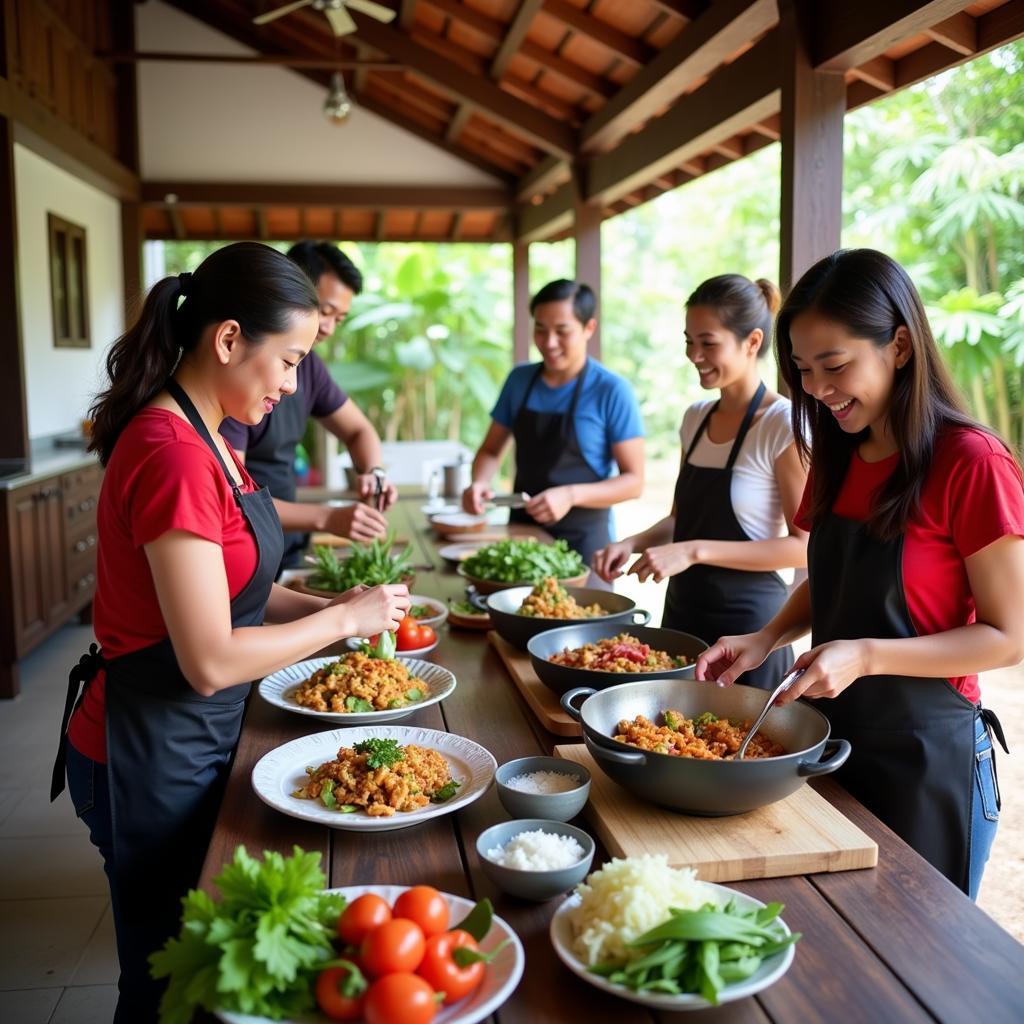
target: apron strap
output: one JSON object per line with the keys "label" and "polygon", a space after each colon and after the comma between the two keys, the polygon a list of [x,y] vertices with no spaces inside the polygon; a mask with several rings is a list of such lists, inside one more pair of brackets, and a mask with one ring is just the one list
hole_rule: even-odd
{"label": "apron strap", "polygon": [[52,773],[50,795],[51,802],[56,799],[65,788],[66,772],[66,733],[71,716],[79,701],[80,688],[94,678],[98,672],[104,665],[104,660],[96,644],[91,644],[88,653],[82,656],[77,664],[72,669],[69,675],[65,706],[61,724],[57,754]]}
{"label": "apron strap", "polygon": [[232,489],[236,503],[241,507],[241,489],[230,472],[217,446],[213,440],[205,424],[193,403],[179,383],[172,377],[167,380],[166,387],[169,393],[179,405],[189,421],[204,442],[211,450],[221,467]]}
{"label": "apron strap", "polygon": [[766,390],[766,384],[762,381],[749,404],[728,458],[726,469],[730,471],[733,467],[746,436],[752,424],[753,419],[759,407]]}
{"label": "apron strap", "polygon": [[712,414],[719,408],[720,400],[716,400],[701,421],[687,450],[683,460],[684,464],[688,462],[699,441],[703,435],[706,429]]}
{"label": "apron strap", "polygon": [[994,711],[988,708],[979,706],[979,713],[989,733],[990,738],[994,735],[1007,755],[1010,753],[1001,723]]}

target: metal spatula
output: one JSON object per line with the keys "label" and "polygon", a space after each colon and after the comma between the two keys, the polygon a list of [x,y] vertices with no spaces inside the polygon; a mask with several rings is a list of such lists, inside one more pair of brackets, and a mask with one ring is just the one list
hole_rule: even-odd
{"label": "metal spatula", "polygon": [[781,694],[788,690],[793,683],[802,676],[804,669],[791,671],[770,694],[764,707],[746,735],[733,759],[738,760],[744,759],[746,751],[752,739],[765,720],[769,712]]}

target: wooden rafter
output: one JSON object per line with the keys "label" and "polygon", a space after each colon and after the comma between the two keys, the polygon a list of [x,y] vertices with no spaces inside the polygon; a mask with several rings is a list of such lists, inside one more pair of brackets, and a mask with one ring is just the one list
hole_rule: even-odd
{"label": "wooden rafter", "polygon": [[543,4],[543,0],[520,0],[518,8],[510,23],[506,26],[503,39],[492,61],[490,68],[490,77],[499,82],[507,69],[509,63],[525,40],[530,27],[537,12]]}
{"label": "wooden rafter", "polygon": [[931,39],[964,56],[971,56],[978,50],[978,38],[977,23],[974,18],[965,12],[961,12],[925,30],[925,34]]}
{"label": "wooden rafter", "polygon": [[856,79],[867,83],[873,86],[881,92],[892,92],[896,87],[896,62],[883,56],[878,56],[852,69],[848,72]]}
{"label": "wooden rafter", "polygon": [[394,61],[365,59],[350,60],[333,57],[310,57],[301,55],[264,53],[251,55],[153,51],[105,51],[96,54],[96,59],[116,64],[147,62],[176,63],[211,63],[250,66],[280,66],[300,68],[361,71],[404,70],[404,65]]}
{"label": "wooden rafter", "polygon": [[536,195],[545,193],[568,180],[570,176],[569,164],[554,157],[548,157],[539,163],[529,172],[521,178],[516,187],[516,199],[521,202],[529,202]]}
{"label": "wooden rafter", "polygon": [[520,54],[540,65],[546,70],[557,75],[571,84],[581,87],[592,95],[602,99],[609,99],[618,93],[619,87],[609,80],[588,70],[558,54],[530,40],[524,40],[520,47]]}
{"label": "wooden rafter", "polygon": [[728,56],[770,27],[777,18],[776,0],[721,0],[697,18],[666,47],[584,125],[581,135],[581,149],[586,153],[606,152],[664,107],[679,97],[687,88],[719,67]]}
{"label": "wooden rafter", "polygon": [[407,30],[411,28],[415,20],[415,10],[417,0],[401,0],[401,3],[398,15],[398,24],[402,29]]}
{"label": "wooden rafter", "polygon": [[414,210],[453,209],[504,211],[510,204],[510,193],[499,188],[460,186],[456,187],[308,184],[197,182],[150,181],[142,185],[142,201],[146,203],[164,203],[168,194],[177,196],[176,206],[180,208],[192,206],[240,206],[269,205],[341,207],[348,209],[376,209],[382,206]]}
{"label": "wooden rafter", "polygon": [[710,5],[710,0],[650,0],[654,5],[664,12],[689,20],[693,20],[703,14]]}
{"label": "wooden rafter", "polygon": [[543,0],[543,10],[570,28],[597,42],[632,65],[642,65],[653,59],[657,51],[642,40],[622,32],[606,22],[565,0]]}
{"label": "wooden rafter", "polygon": [[464,213],[460,211],[453,212],[451,228],[449,234],[449,239],[453,242],[459,241],[461,236],[464,217]]}
{"label": "wooden rafter", "polygon": [[467,104],[461,104],[451,120],[446,131],[445,138],[447,142],[452,143],[457,141],[473,113],[472,108]]}

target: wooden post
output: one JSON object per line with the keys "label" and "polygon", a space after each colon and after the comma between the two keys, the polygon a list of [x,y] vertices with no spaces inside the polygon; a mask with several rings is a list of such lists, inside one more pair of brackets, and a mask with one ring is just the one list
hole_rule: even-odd
{"label": "wooden post", "polygon": [[[575,245],[575,279],[579,282],[589,284],[597,298],[598,318],[601,312],[601,208],[584,200],[585,165],[577,164],[573,170],[574,231]],[[599,327],[588,342],[588,354],[595,358],[600,358],[601,350]]]}
{"label": "wooden post", "polygon": [[143,302],[142,249],[144,239],[141,204],[136,201],[121,201],[121,232],[125,329],[135,321]]}
{"label": "wooden post", "polygon": [[529,360],[531,337],[531,317],[529,309],[530,297],[529,268],[529,243],[517,239],[512,243],[513,279],[513,360],[516,365]]}
{"label": "wooden post", "polygon": [[846,93],[843,73],[814,70],[808,41],[813,29],[815,0],[780,0],[781,148],[781,197],[780,286],[784,297],[796,281],[814,262],[839,248],[841,240],[842,210],[843,129]]}
{"label": "wooden post", "polygon": [[0,462],[21,462],[29,458],[29,438],[27,418],[27,395],[20,312],[19,278],[17,259],[17,227],[13,141],[13,121],[0,115],[0,308],[4,313],[0,318],[0,360],[6,366],[4,400],[0,404]]}

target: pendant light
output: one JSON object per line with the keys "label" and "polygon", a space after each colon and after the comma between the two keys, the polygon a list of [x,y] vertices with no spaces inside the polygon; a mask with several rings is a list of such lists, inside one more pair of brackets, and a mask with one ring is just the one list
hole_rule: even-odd
{"label": "pendant light", "polygon": [[339,72],[335,72],[331,75],[329,91],[323,105],[323,114],[331,122],[339,125],[344,123],[350,116],[353,105],[346,91],[343,74]]}

